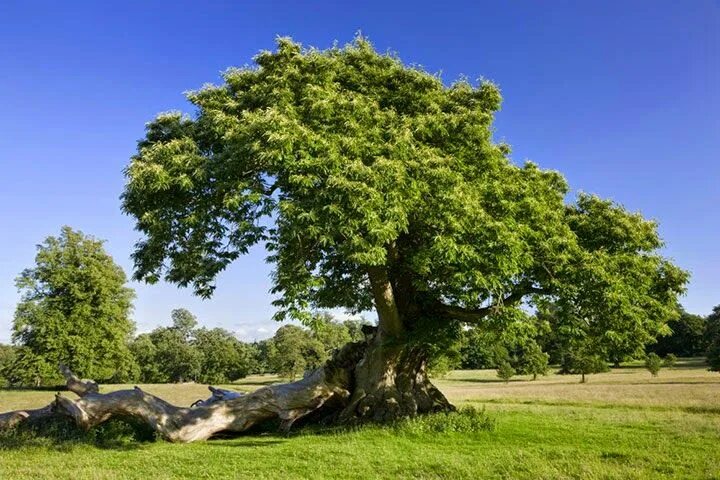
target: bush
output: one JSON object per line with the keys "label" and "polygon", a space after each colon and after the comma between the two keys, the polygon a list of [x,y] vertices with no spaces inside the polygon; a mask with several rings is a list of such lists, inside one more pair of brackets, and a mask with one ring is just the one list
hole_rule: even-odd
{"label": "bush", "polygon": [[662,360],[656,353],[651,353],[647,355],[645,361],[645,365],[646,369],[650,372],[653,377],[656,377],[662,366]]}
{"label": "bush", "polygon": [[677,360],[677,356],[671,353],[666,355],[663,361],[663,366],[668,368],[672,368],[676,364]]}
{"label": "bush", "polygon": [[511,366],[509,362],[505,361],[498,366],[497,372],[497,376],[503,380],[507,383],[516,373],[515,369]]}

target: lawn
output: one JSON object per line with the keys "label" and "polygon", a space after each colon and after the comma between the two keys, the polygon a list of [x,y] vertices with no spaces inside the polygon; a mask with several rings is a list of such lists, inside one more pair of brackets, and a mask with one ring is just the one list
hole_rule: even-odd
{"label": "lawn", "polygon": [[[505,384],[496,378],[493,371],[457,371],[435,382],[456,404],[483,407],[495,421],[495,430],[470,433],[419,433],[374,427],[347,432],[297,434],[288,438],[274,435],[251,436],[186,445],[164,443],[124,443],[105,448],[84,443],[31,441],[26,444],[0,443],[0,478],[144,479],[159,478],[484,478],[531,479],[594,478],[641,479],[652,478],[720,478],[720,374],[707,372],[699,361],[684,361],[671,370],[665,369],[655,378],[639,366],[629,366],[589,377],[589,382],[581,385],[577,376],[550,375],[534,381],[522,377]],[[207,395],[205,387],[192,384],[143,386],[149,391],[182,405]],[[53,391],[0,391],[0,410],[43,404],[51,399]],[[247,391],[278,380],[269,376],[255,376],[229,387]]]}

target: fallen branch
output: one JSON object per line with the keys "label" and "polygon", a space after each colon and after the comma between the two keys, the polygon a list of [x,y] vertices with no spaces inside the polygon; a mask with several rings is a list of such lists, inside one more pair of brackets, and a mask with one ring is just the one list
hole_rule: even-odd
{"label": "fallen branch", "polygon": [[176,406],[138,388],[101,393],[96,382],[80,379],[65,366],[60,366],[69,390],[78,395],[76,400],[57,394],[54,401],[42,409],[17,411],[0,414],[0,428],[14,427],[28,420],[62,415],[72,418],[79,428],[89,429],[115,417],[136,419],[151,427],[160,437],[173,442],[189,442],[207,439],[221,432],[243,432],[267,420],[280,419],[280,429],[287,432],[297,420],[318,410],[331,399],[335,405],[345,405],[350,395],[351,372],[366,350],[365,341],[346,346],[323,366],[301,380],[290,383],[264,387],[246,395],[234,395],[230,391],[209,387],[214,395],[193,408]]}

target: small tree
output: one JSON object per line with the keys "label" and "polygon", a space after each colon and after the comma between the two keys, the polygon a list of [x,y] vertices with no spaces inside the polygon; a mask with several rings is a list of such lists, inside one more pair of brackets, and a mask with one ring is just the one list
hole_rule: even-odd
{"label": "small tree", "polygon": [[508,361],[504,361],[497,367],[497,376],[503,380],[507,383],[516,373],[515,369],[511,365]]}
{"label": "small tree", "polygon": [[522,368],[521,373],[533,375],[533,380],[536,380],[538,375],[546,375],[548,370],[548,363],[549,355],[543,352],[537,344],[533,342],[530,346],[524,350],[522,358]]}
{"label": "small tree", "polygon": [[651,374],[654,377],[658,376],[658,374],[662,366],[662,360],[658,355],[653,352],[647,355],[645,361],[645,367]]}
{"label": "small tree", "polygon": [[584,346],[570,352],[566,359],[566,363],[563,367],[563,371],[567,373],[577,374],[581,375],[581,383],[586,383],[586,375],[597,373],[607,372],[609,368],[603,356],[593,351],[588,346]]}
{"label": "small tree", "polygon": [[669,368],[670,368],[674,367],[677,361],[677,356],[671,353],[667,354],[663,360],[663,366]]}

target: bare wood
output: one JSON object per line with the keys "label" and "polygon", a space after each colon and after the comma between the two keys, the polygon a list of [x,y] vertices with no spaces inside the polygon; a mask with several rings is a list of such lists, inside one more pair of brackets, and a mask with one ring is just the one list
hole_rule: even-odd
{"label": "bare wood", "polygon": [[100,393],[95,382],[80,379],[66,367],[61,366],[61,370],[66,377],[68,388],[81,397],[76,400],[57,394],[54,401],[42,409],[16,411],[0,414],[0,428],[12,428],[27,420],[62,415],[70,417],[80,428],[89,429],[115,417],[132,417],[150,426],[160,437],[173,442],[189,442],[207,439],[220,432],[242,432],[266,420],[277,418],[281,420],[281,428],[287,430],[300,418],[320,408],[329,400],[334,399],[343,402],[349,397],[350,371],[362,356],[366,347],[364,341],[346,346],[323,366],[301,380],[295,382],[265,387],[245,395],[210,387],[215,400],[195,408],[175,406],[139,388]]}

